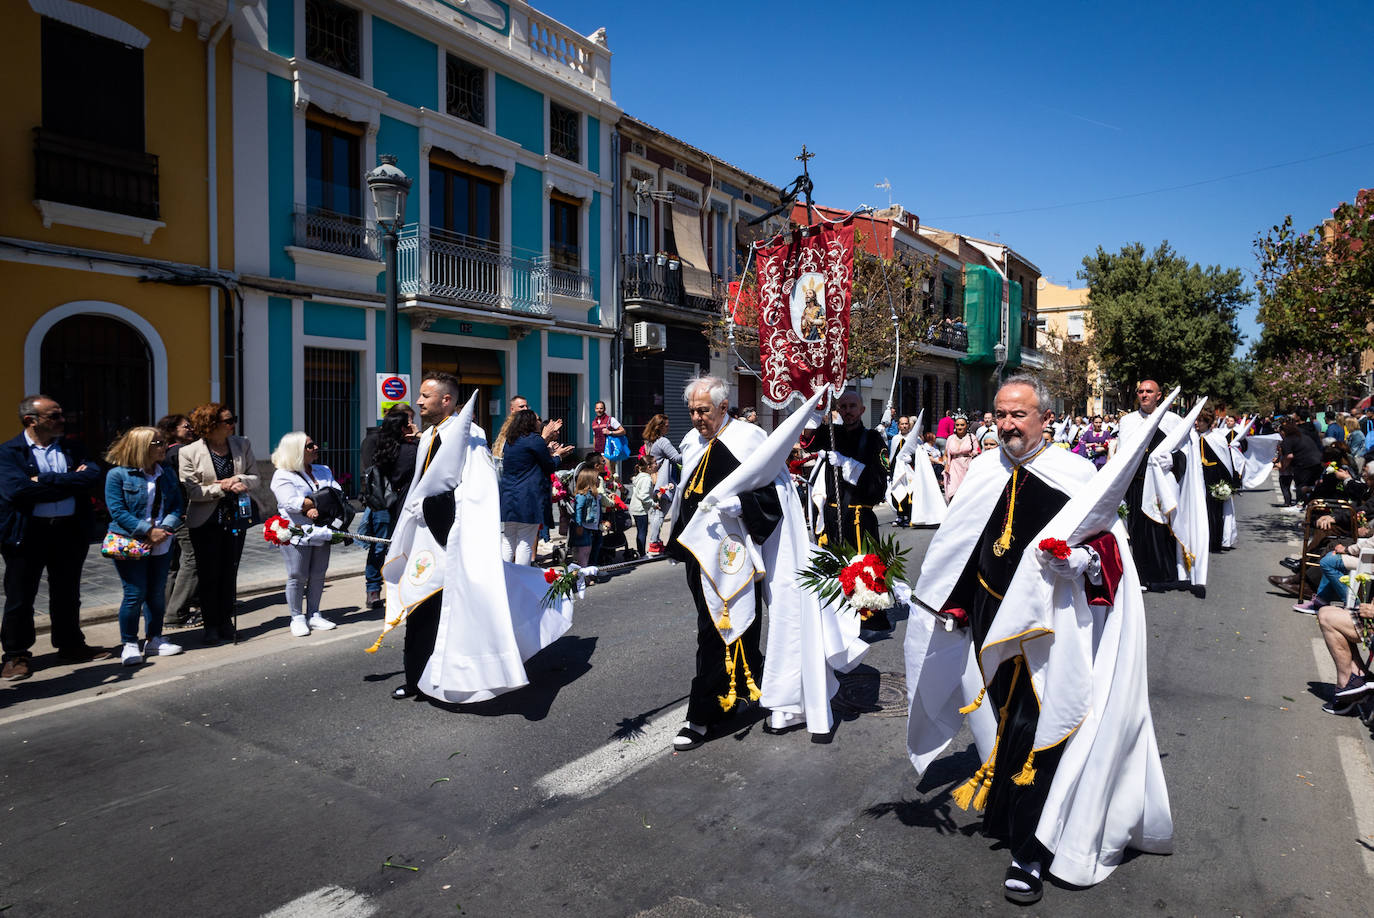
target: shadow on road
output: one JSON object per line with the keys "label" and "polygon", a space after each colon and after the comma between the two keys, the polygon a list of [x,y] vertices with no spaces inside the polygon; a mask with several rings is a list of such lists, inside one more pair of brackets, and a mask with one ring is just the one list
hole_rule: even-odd
{"label": "shadow on road", "polygon": [[453,705],[431,700],[431,704],[455,711],[483,716],[519,715],[530,721],[539,721],[547,717],[553,702],[562,688],[571,684],[591,670],[590,660],[595,650],[598,638],[565,636],[542,650],[526,662],[526,672],[530,681],[527,686],[499,696],[488,701],[459,705]]}
{"label": "shadow on road", "polygon": [[639,739],[644,735],[644,728],[653,717],[687,699],[689,695],[685,694],[656,708],[641,713],[632,717],[624,718],[617,722],[616,728],[608,739],[613,741],[617,740],[621,741]]}

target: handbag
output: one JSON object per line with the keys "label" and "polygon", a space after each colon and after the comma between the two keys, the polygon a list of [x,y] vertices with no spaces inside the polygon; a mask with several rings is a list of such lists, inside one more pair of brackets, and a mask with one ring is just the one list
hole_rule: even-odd
{"label": "handbag", "polygon": [[620,461],[630,458],[631,454],[628,445],[628,441],[626,435],[611,435],[606,437],[603,452],[604,457],[609,461],[614,462]]}
{"label": "handbag", "polygon": [[[323,487],[312,492],[309,497],[318,513],[315,525],[325,525],[346,531],[357,513],[337,488]],[[301,473],[301,478],[310,484],[310,479]]]}
{"label": "handbag", "polygon": [[118,560],[142,560],[147,558],[152,550],[152,543],[111,531],[107,531],[101,545],[101,554],[105,557]]}

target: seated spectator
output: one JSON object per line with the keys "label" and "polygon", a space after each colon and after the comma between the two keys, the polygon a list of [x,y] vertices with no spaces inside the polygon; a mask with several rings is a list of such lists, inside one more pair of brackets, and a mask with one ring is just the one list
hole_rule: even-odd
{"label": "seated spectator", "polygon": [[1374,550],[1374,539],[1367,538],[1358,540],[1348,545],[1340,543],[1322,557],[1320,564],[1320,581],[1316,591],[1310,599],[1294,605],[1292,610],[1308,614],[1315,614],[1324,605],[1345,603],[1347,596],[1347,586],[1340,581],[1356,569],[1361,551]]}
{"label": "seated spectator", "polygon": [[1322,707],[1324,712],[1339,716],[1352,716],[1367,692],[1374,691],[1374,685],[1362,661],[1374,640],[1374,603],[1362,602],[1352,610],[1341,604],[1324,605],[1317,613],[1317,621],[1328,650],[1336,666],[1337,674],[1336,687],[1332,701]]}

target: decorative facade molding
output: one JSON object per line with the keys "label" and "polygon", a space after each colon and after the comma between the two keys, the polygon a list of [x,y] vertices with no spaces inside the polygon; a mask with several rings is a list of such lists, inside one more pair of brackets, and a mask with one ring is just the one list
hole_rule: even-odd
{"label": "decorative facade molding", "polygon": [[30,7],[37,13],[91,33],[140,50],[144,49],[150,41],[149,37],[131,25],[107,13],[67,0],[29,0]]}
{"label": "decorative facade molding", "polygon": [[157,230],[166,226],[166,222],[40,199],[33,202],[40,213],[44,228],[49,230],[55,223],[140,238],[145,244],[149,244],[153,235]]}
{"label": "decorative facade molding", "polygon": [[328,68],[303,59],[293,58],[288,61],[292,69],[293,101],[296,112],[304,114],[311,103],[325,111],[348,120],[364,124],[369,137],[375,137],[379,129],[382,109],[387,97],[386,93],[353,78],[341,77]]}

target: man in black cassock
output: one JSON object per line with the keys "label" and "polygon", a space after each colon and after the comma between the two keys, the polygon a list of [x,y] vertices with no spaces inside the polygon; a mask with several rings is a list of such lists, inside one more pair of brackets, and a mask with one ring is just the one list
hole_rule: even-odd
{"label": "man in black cassock", "polygon": [[[1160,591],[1189,586],[1179,579],[1177,564],[1177,541],[1167,525],[1153,520],[1142,509],[1148,462],[1153,461],[1150,454],[1183,419],[1170,412],[1164,416],[1136,470],[1125,496],[1128,512],[1126,523],[1139,580],[1150,591]],[[1142,424],[1161,402],[1161,390],[1157,381],[1145,378],[1137,386],[1139,410],[1124,415],[1120,421],[1118,442],[1122,441],[1137,424]],[[1181,480],[1186,460],[1181,449],[1164,460],[1177,479]]]}
{"label": "man in black cassock", "polygon": [[[751,690],[731,692],[730,688],[761,685],[764,662],[760,646],[763,590],[755,590],[756,607],[753,622],[737,640],[738,647],[727,647],[709,610],[703,593],[701,565],[678,540],[704,498],[740,464],[742,458],[761,446],[768,436],[760,427],[729,417],[728,384],[716,377],[693,378],[684,393],[694,429],[685,436],[680,447],[683,458],[682,484],[675,493],[671,534],[665,551],[686,566],[687,583],[697,610],[696,673],[691,683],[686,722],[672,744],[680,751],[696,748],[704,741],[710,727],[722,721],[748,700],[758,700]],[[782,507],[776,491],[771,485],[729,499],[716,507],[723,514],[738,514],[754,543],[763,544],[782,520]],[[726,661],[742,652],[733,667]],[[732,693],[738,700],[726,705]]]}

